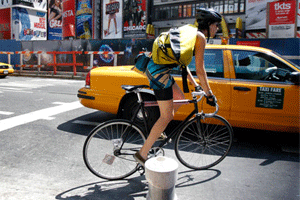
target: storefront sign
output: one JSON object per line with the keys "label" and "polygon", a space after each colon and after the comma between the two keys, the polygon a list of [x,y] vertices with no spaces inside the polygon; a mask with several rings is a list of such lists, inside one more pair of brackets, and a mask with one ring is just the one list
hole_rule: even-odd
{"label": "storefront sign", "polygon": [[295,37],[296,19],[296,1],[287,1],[283,2],[273,2],[269,3],[269,18],[268,37],[271,38],[293,38]]}
{"label": "storefront sign", "polygon": [[284,93],[284,88],[279,88],[261,87],[257,87],[256,106],[257,107],[265,108],[278,109],[283,109]]}

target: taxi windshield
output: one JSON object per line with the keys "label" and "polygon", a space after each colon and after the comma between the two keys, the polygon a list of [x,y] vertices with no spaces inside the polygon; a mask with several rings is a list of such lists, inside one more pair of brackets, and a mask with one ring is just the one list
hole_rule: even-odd
{"label": "taxi windshield", "polygon": [[271,52],[280,57],[289,63],[294,66],[298,69],[300,70],[300,66],[298,65],[292,61],[283,57],[283,56],[273,51]]}

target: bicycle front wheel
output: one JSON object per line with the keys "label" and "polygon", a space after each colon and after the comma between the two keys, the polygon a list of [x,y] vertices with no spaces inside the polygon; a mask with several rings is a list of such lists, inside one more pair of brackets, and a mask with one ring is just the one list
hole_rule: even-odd
{"label": "bicycle front wheel", "polygon": [[133,154],[137,152],[143,145],[145,141],[144,135],[141,129],[137,126],[132,124],[130,121],[126,120],[116,119],[118,120],[112,120],[105,122],[94,129],[87,138],[84,144],[83,153],[84,161],[88,169],[95,175],[101,178],[112,180],[116,180],[125,178],[137,171],[137,164],[133,158]]}
{"label": "bicycle front wheel", "polygon": [[223,118],[217,115],[216,116],[203,119],[200,117],[196,117],[190,121],[186,123],[186,124],[178,135],[175,142],[175,152],[178,159],[182,164],[189,168],[198,170],[211,168],[221,162],[225,158],[229,151],[231,147],[233,138],[233,132],[232,128],[228,122]]}

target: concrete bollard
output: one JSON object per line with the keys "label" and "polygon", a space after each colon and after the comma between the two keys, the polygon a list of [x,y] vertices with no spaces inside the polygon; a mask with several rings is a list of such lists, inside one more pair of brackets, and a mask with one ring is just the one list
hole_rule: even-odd
{"label": "concrete bollard", "polygon": [[146,161],[145,166],[145,172],[146,180],[148,181],[149,189],[147,196],[147,200],[177,200],[177,197],[175,193],[175,184],[177,179],[178,173],[178,163],[173,159],[166,157],[159,156],[150,159]]}

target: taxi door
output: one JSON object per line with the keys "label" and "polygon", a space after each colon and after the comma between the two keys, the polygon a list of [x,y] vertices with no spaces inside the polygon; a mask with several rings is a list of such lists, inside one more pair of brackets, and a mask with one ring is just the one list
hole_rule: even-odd
{"label": "taxi door", "polygon": [[284,72],[288,73],[296,70],[274,57],[262,52],[241,50],[229,50],[225,52],[228,54],[228,57],[233,59],[228,61],[231,62],[232,69],[231,90],[231,113],[230,118],[232,125],[241,127],[259,129],[278,131],[293,132],[299,131],[299,85],[289,82],[284,76],[280,77],[271,72],[279,68]]}
{"label": "taxi door", "polygon": [[[229,117],[230,109],[230,97],[231,99],[230,92],[230,81],[229,76],[230,76],[227,60],[224,58],[222,49],[216,47],[212,47],[205,50],[204,59],[205,67],[207,74],[210,86],[212,90],[218,101],[219,106],[219,110],[218,114],[227,119]],[[187,105],[183,105],[178,111],[175,116],[175,119],[184,119],[194,108],[192,104]],[[205,113],[211,113],[215,111],[215,107],[209,106],[206,102],[205,96],[203,101],[199,102],[199,109],[203,109]],[[178,67],[177,69],[172,70],[172,75],[179,86],[182,90],[182,82],[181,73]],[[196,81],[201,85],[196,75],[195,62],[194,57],[191,63],[190,62],[189,68],[193,75]],[[194,90],[194,86],[188,81],[189,88],[190,92]],[[185,93],[186,98],[190,99],[192,98],[190,93]]]}

